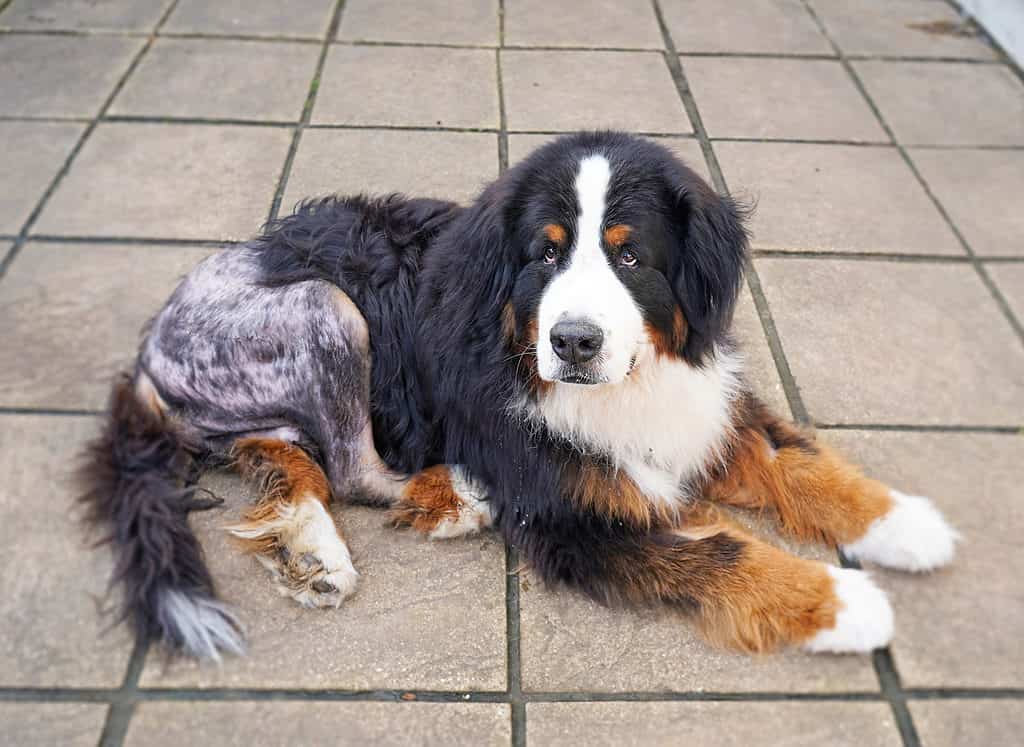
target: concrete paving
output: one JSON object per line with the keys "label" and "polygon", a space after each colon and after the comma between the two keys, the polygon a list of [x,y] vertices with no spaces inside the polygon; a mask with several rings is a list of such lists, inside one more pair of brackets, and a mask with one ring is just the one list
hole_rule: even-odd
{"label": "concrete paving", "polygon": [[[1024,701],[1024,560],[1019,548],[1024,522],[1024,89],[1021,72],[942,0],[423,0],[230,0],[0,0],[0,471],[0,536],[7,560],[0,573],[0,742],[20,745],[345,744],[571,744],[1019,745]],[[251,655],[213,668],[167,662],[101,617],[108,556],[89,550],[71,519],[70,458],[96,430],[108,380],[133,355],[139,329],[193,263],[223,244],[243,240],[303,197],[333,192],[398,191],[470,200],[487,181],[559,132],[611,125],[660,140],[721,189],[755,201],[752,271],[734,322],[756,387],[773,406],[808,424],[876,476],[906,491],[931,495],[966,537],[954,566],[924,578],[875,570],[897,609],[896,641],[874,657],[742,656],[711,650],[682,619],[666,610],[608,611],[571,593],[544,589],[494,535],[436,544],[383,526],[383,515],[367,509],[337,509],[362,577],[359,594],[338,611],[304,611],[276,596],[262,569],[230,548],[220,527],[237,518],[250,492],[228,474],[204,478],[225,504],[194,518],[219,586],[249,631]],[[790,546],[793,551],[835,561],[829,549]],[[753,516],[751,530],[770,535],[768,522]]]}

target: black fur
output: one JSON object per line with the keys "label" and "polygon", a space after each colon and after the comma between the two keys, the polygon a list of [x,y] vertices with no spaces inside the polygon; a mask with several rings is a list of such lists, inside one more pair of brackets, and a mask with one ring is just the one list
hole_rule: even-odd
{"label": "black fur", "polygon": [[[712,343],[722,338],[732,314],[747,247],[741,212],[658,145],[624,135],[595,133],[564,138],[541,149],[496,182],[438,238],[423,269],[417,307],[419,363],[443,444],[442,462],[465,465],[486,484],[496,511],[495,523],[509,542],[522,549],[531,565],[547,580],[567,582],[604,601],[622,596],[625,568],[648,552],[676,557],[687,540],[647,535],[647,529],[580,512],[566,498],[562,479],[567,461],[581,458],[542,427],[511,418],[502,404],[530,394],[523,368],[509,362],[502,334],[502,315],[506,302],[535,293],[537,248],[530,240],[561,202],[563,215],[575,209],[559,170],[577,163],[570,156],[598,147],[616,163],[619,201],[609,201],[609,221],[635,210],[651,222],[644,226],[652,237],[667,229],[671,237],[649,243],[653,251],[665,253],[650,260],[656,268],[661,263],[692,330],[681,355],[698,366]],[[523,282],[531,292],[522,294]]]}
{"label": "black fur", "polygon": [[453,203],[427,199],[406,199],[396,194],[385,198],[351,197],[328,197],[301,203],[293,214],[268,224],[258,241],[265,285],[273,287],[314,279],[323,279],[342,288],[360,309],[369,326],[373,367],[370,396],[375,441],[382,458],[394,468],[411,474],[439,455],[430,440],[422,389],[415,375],[417,365],[412,341],[415,335],[415,298],[424,251],[436,237],[462,210]]}
{"label": "black fur", "polygon": [[[166,611],[165,597],[168,591],[212,602],[216,597],[213,581],[205,565],[202,550],[188,523],[187,515],[190,510],[206,508],[210,505],[194,496],[195,486],[189,482],[193,461],[171,428],[140,403],[134,394],[131,376],[122,374],[115,383],[109,405],[109,415],[102,434],[88,446],[78,478],[84,489],[79,499],[85,510],[85,519],[103,533],[99,543],[112,545],[115,565],[110,584],[121,586],[120,619],[127,619],[138,637],[165,641],[173,650],[186,646],[183,634]],[[237,628],[235,620],[225,613],[220,613],[229,627]]]}

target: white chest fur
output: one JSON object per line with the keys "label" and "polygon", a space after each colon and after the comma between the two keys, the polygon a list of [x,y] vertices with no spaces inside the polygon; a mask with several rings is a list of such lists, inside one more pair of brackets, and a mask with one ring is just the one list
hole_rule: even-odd
{"label": "white chest fur", "polygon": [[686,499],[683,486],[712,462],[724,446],[731,425],[731,406],[740,389],[741,358],[736,353],[718,351],[703,368],[695,368],[681,361],[656,357],[648,350],[638,358],[636,367],[623,383],[591,386],[557,384],[528,412],[531,419],[540,419],[551,429],[567,439],[582,452],[609,455],[653,501],[672,503]]}

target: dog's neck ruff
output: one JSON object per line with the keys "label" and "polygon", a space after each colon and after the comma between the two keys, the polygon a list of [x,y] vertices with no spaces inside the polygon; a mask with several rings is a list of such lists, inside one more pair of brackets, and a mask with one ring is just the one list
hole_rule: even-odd
{"label": "dog's neck ruff", "polygon": [[721,459],[732,430],[734,402],[741,390],[742,359],[737,352],[720,348],[713,352],[704,366],[697,368],[680,359],[657,356],[648,347],[627,379],[619,384],[586,386],[557,384],[519,409],[528,419],[543,424],[582,453],[603,456],[625,471],[651,501],[671,507],[689,499],[688,486]]}

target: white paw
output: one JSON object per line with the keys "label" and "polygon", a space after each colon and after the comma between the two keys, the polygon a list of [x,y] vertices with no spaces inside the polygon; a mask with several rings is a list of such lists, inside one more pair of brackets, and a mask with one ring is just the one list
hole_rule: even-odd
{"label": "white paw", "polygon": [[487,499],[484,487],[467,476],[460,467],[455,466],[449,469],[453,489],[462,502],[457,516],[453,518],[447,517],[442,520],[429,532],[428,537],[433,540],[455,538],[478,532],[492,524],[491,504]]}
{"label": "white paw", "polygon": [[885,593],[879,589],[864,571],[829,566],[828,570],[834,581],[834,591],[841,605],[833,628],[821,631],[803,645],[806,650],[817,653],[822,652],[842,653],[849,652],[867,652],[884,647],[890,642],[894,631],[893,612]]}
{"label": "white paw", "polygon": [[277,590],[281,595],[291,597],[304,607],[337,607],[356,590],[358,575],[352,564],[349,550],[341,538],[331,517],[321,502],[313,497],[279,509],[280,518],[273,521],[272,527],[280,549],[273,555],[257,555],[257,559],[270,571]]}
{"label": "white paw", "polygon": [[842,546],[843,552],[849,557],[870,561],[886,567],[915,572],[929,571],[948,564],[952,561],[955,551],[955,544],[960,538],[959,533],[951,527],[929,499],[918,496],[911,496],[892,490],[890,494],[893,501],[893,507],[888,513],[874,521],[862,538],[851,544]]}

